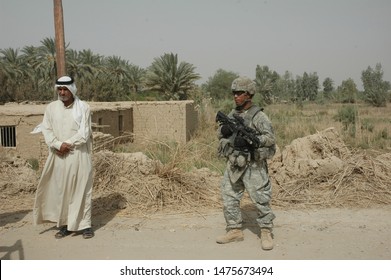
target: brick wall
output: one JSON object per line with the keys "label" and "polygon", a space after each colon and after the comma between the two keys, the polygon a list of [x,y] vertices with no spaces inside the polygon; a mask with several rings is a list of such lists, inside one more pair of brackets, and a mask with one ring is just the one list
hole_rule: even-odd
{"label": "brick wall", "polygon": [[94,131],[103,132],[101,133],[110,134],[115,137],[119,136],[124,132],[133,132],[133,108],[101,108],[94,107],[92,110],[92,115],[91,119],[94,125]]}
{"label": "brick wall", "polygon": [[179,102],[172,101],[168,102],[148,102],[135,104],[133,108],[134,126],[135,142],[146,138],[152,140],[169,140],[183,143],[188,141],[196,129],[198,122],[198,115],[194,108],[194,103],[190,101],[186,102]]}
{"label": "brick wall", "polygon": [[[185,142],[189,141],[198,126],[198,114],[194,107],[194,101],[170,101],[162,102],[141,102],[97,103],[91,102],[92,120],[93,124],[99,124],[99,119],[101,119],[101,124],[100,131],[103,133],[108,133],[116,137],[121,136],[120,127],[125,132],[130,132],[134,134],[134,142],[141,141],[146,139],[151,140]],[[17,144],[16,148],[12,148],[17,154],[26,159],[34,158],[40,160],[40,167],[46,157],[48,152],[48,148],[44,141],[42,134],[30,134],[34,127],[42,121],[44,110],[46,106],[24,105],[18,105],[15,109],[18,113],[13,113],[13,109],[9,106],[6,110],[0,111],[0,126],[7,125],[16,125],[16,130]],[[94,128],[94,131],[99,131],[99,126]],[[24,108],[20,106],[30,106]],[[26,113],[20,113],[22,111]]]}
{"label": "brick wall", "polygon": [[42,115],[33,115],[29,116],[0,116],[0,126],[16,126],[16,148],[5,148],[8,149],[12,149],[16,151],[16,153],[22,156],[27,159],[34,158],[38,159],[39,157],[41,144],[40,143],[40,134],[33,134],[29,133],[34,129],[34,127],[42,121]]}

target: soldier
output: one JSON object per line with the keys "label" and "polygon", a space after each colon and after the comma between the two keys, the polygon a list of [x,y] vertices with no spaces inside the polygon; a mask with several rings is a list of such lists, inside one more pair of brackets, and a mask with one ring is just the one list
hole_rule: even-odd
{"label": "soldier", "polygon": [[223,211],[226,222],[226,234],[217,238],[216,243],[223,244],[231,242],[242,241],[244,237],[242,230],[242,224],[243,222],[240,207],[240,201],[246,189],[252,201],[257,208],[258,216],[256,220],[260,228],[261,247],[265,250],[269,250],[273,249],[272,229],[275,216],[269,204],[272,192],[272,188],[268,173],[267,160],[271,158],[275,153],[275,138],[271,122],[261,108],[251,102],[256,90],[255,83],[247,77],[239,77],[233,81],[231,88],[236,106],[228,115],[231,119],[235,116],[242,117],[246,126],[252,128],[259,141],[255,141],[260,145],[253,146],[244,135],[234,129],[229,125],[220,123],[218,131],[219,145],[219,154],[227,159],[227,165],[221,185],[221,191],[223,203]]}

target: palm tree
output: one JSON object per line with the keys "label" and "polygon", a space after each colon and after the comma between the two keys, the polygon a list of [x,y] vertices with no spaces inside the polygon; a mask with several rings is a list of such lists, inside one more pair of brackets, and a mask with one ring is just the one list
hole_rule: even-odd
{"label": "palm tree", "polygon": [[38,52],[38,48],[33,46],[27,46],[22,49],[22,58],[26,67],[25,69],[25,73],[28,78],[25,82],[29,84],[30,89],[26,89],[29,87],[25,84],[25,89],[30,92],[26,98],[35,100],[39,100],[42,95],[40,93],[47,91],[51,85],[44,80],[39,74],[34,67],[37,63]]}
{"label": "palm tree", "polygon": [[105,59],[104,63],[105,71],[108,75],[110,75],[114,82],[121,82],[125,80],[127,78],[128,74],[128,69],[129,63],[121,58],[117,56],[110,56]]}
{"label": "palm tree", "polygon": [[128,74],[129,63],[117,56],[110,56],[102,60],[102,71],[98,75],[96,82],[94,85],[96,88],[96,93],[94,97],[97,101],[116,101],[125,99],[126,93],[130,91]]}
{"label": "palm tree", "polygon": [[102,57],[99,55],[95,55],[90,49],[77,52],[71,49],[66,52],[67,60],[67,73],[75,78],[78,84],[79,92],[80,96],[84,99],[89,100],[93,99],[94,91],[94,83],[100,72],[102,72]]}
{"label": "palm tree", "polygon": [[38,47],[36,63],[35,63],[34,67],[39,75],[48,82],[53,83],[57,77],[56,62],[56,55],[55,42],[53,38],[46,38],[41,41],[42,46]]}
{"label": "palm tree", "polygon": [[2,57],[0,61],[0,65],[3,72],[9,77],[13,79],[17,79],[19,77],[23,75],[23,61],[21,57],[20,55],[19,57],[19,50],[17,49],[7,48],[9,49],[0,50]]}
{"label": "palm tree", "polygon": [[142,86],[143,80],[146,73],[146,70],[138,66],[134,65],[130,65],[128,71],[129,71],[128,74],[130,85],[131,88],[134,93],[137,93],[140,89]]}
{"label": "palm tree", "polygon": [[194,82],[200,78],[199,74],[194,72],[195,68],[192,64],[185,62],[178,63],[178,59],[177,54],[167,53],[155,59],[147,71],[146,78],[146,85],[149,89],[157,91],[163,94],[167,99],[180,100],[184,100],[187,98],[187,94],[190,89],[194,88]]}
{"label": "palm tree", "polygon": [[67,74],[73,77],[78,80],[87,79],[85,80],[90,80],[93,75],[100,69],[101,59],[100,55],[94,55],[91,50],[85,50],[78,52],[74,50],[70,49],[66,52],[67,62]]}
{"label": "palm tree", "polygon": [[24,71],[24,62],[19,53],[18,49],[6,48],[8,49],[0,50],[0,54],[3,56],[0,59],[1,85],[1,96],[0,98],[2,102],[14,101],[23,100],[23,95],[20,91],[19,88],[23,81],[25,76]]}

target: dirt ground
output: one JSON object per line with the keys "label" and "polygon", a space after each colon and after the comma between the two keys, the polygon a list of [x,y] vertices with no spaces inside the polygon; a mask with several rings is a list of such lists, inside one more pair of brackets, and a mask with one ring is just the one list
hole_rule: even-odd
{"label": "dirt ground", "polygon": [[96,236],[89,240],[84,240],[81,235],[72,235],[60,240],[53,238],[57,230],[53,224],[32,225],[32,210],[38,177],[23,159],[16,159],[0,153],[0,260],[227,260],[391,260],[391,154],[372,155],[360,154],[348,150],[332,128],[323,132],[293,141],[291,145],[276,154],[269,166],[273,187],[272,206],[276,215],[274,233],[275,249],[266,252],[261,249],[254,209],[245,196],[242,206],[245,241],[222,245],[215,242],[217,236],[225,233],[225,223],[222,212],[218,186],[222,175],[203,169],[184,173],[175,168],[164,166],[148,158],[141,153],[125,154],[102,151],[94,153],[94,169],[93,226]]}
{"label": "dirt ground", "polygon": [[275,248],[271,251],[263,251],[260,246],[260,241],[257,235],[259,230],[254,222],[255,214],[251,209],[243,209],[245,224],[244,232],[245,241],[222,245],[215,243],[216,236],[224,233],[225,224],[221,211],[213,210],[190,214],[158,214],[142,217],[123,216],[118,214],[93,217],[93,227],[97,236],[89,240],[84,240],[81,235],[72,235],[60,240],[54,238],[56,228],[51,224],[32,226],[32,213],[28,210],[0,213],[0,259],[5,260],[25,259],[30,260],[161,260],[224,260],[231,259],[244,260],[249,259],[290,260],[391,260],[391,206],[382,208],[356,209],[340,209],[332,208],[317,210],[276,210],[274,236]]}

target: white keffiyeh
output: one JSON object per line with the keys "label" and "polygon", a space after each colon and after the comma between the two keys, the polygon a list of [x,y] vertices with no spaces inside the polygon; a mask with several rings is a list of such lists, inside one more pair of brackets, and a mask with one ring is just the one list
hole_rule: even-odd
{"label": "white keffiyeh", "polygon": [[[72,93],[74,100],[72,110],[73,117],[75,121],[79,127],[78,133],[85,139],[89,138],[88,137],[86,129],[86,121],[85,114],[87,109],[85,103],[78,98],[77,93],[77,88],[72,78],[68,76],[63,76],[56,80],[55,89],[57,90],[58,87],[66,87]],[[42,123],[38,124],[31,133],[33,134],[42,132]]]}

